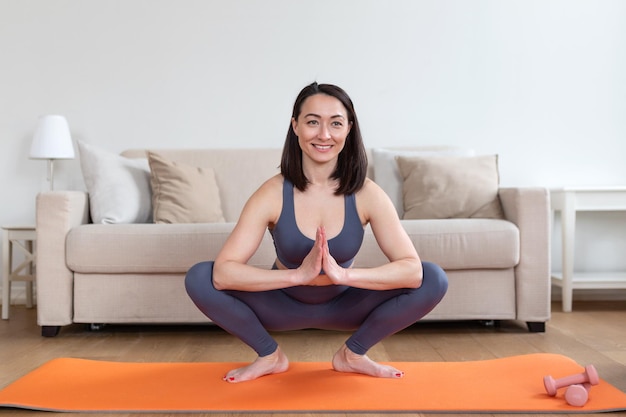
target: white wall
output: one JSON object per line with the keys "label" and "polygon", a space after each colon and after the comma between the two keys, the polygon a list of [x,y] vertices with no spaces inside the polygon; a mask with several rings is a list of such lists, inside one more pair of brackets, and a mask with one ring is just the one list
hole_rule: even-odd
{"label": "white wall", "polygon": [[[367,146],[406,145],[454,145],[474,148],[480,153],[499,153],[502,185],[626,185],[626,1],[582,0],[321,0],[311,1],[277,0],[0,0],[0,163],[0,224],[33,223],[35,193],[46,189],[45,162],[27,159],[31,138],[38,115],[58,113],[67,116],[74,137],[117,152],[130,147],[280,147],[287,129],[293,98],[302,87],[312,81],[339,83],[354,98]],[[580,237],[592,236],[599,229],[603,246],[616,251],[579,250],[577,263],[584,268],[626,268],[626,227],[596,227],[593,215],[582,222]],[[57,162],[56,188],[83,189],[79,166],[78,160]],[[626,214],[618,213],[610,217],[613,226],[625,226]]]}

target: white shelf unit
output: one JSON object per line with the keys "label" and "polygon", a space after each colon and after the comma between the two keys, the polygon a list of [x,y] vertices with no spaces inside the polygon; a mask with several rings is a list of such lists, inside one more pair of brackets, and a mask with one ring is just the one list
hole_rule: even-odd
{"label": "white shelf unit", "polygon": [[[626,271],[598,272],[587,272],[583,273],[574,271],[574,260],[576,221],[576,213],[584,211],[589,212],[626,211],[626,186],[609,186],[605,187],[567,187],[551,190],[551,208],[554,214],[559,211],[561,215],[560,219],[562,239],[562,273],[552,273],[552,284],[562,288],[562,307],[564,312],[572,312],[573,291],[577,289],[626,289]],[[623,231],[626,233],[626,226]]]}

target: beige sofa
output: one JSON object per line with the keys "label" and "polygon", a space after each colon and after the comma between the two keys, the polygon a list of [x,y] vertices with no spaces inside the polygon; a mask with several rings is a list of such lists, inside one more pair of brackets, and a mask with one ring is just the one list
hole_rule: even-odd
{"label": "beige sofa", "polygon": [[[75,323],[98,324],[129,323],[179,324],[206,323],[208,319],[192,304],[185,291],[183,282],[186,271],[195,263],[214,258],[232,229],[247,198],[264,180],[277,172],[280,159],[280,149],[205,149],[201,150],[159,150],[160,154],[180,164],[198,167],[211,167],[214,171],[225,222],[174,224],[91,224],[89,194],[83,191],[57,191],[41,193],[37,199],[37,286],[38,320],[43,336],[55,336],[63,326]],[[424,319],[431,320],[517,320],[526,322],[530,331],[543,331],[550,314],[549,247],[549,199],[547,190],[542,188],[499,188],[498,193],[505,219],[468,218],[401,220],[422,259],[440,264],[449,275],[449,290],[443,301]],[[356,260],[356,267],[370,267],[386,261],[368,227],[361,251]],[[261,246],[249,263],[269,269],[275,258],[272,240],[267,232]],[[145,158],[145,151],[135,150],[122,153],[127,158]],[[370,156],[370,176],[376,180],[376,169]]]}

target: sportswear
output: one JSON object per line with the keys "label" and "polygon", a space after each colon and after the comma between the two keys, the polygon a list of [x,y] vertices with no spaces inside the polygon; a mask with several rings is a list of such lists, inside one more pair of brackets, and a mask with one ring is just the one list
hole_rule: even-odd
{"label": "sportswear", "polygon": [[[277,222],[270,231],[274,241],[277,257],[284,266],[290,269],[298,268],[311,250],[315,241],[304,235],[297,226],[294,205],[294,185],[285,178],[283,185],[283,197],[282,210]],[[364,233],[364,229],[359,216],[356,205],[356,199],[354,194],[344,196],[345,205],[344,224],[342,229],[338,235],[328,240],[329,252],[338,264],[345,268],[351,265],[362,244]]]}

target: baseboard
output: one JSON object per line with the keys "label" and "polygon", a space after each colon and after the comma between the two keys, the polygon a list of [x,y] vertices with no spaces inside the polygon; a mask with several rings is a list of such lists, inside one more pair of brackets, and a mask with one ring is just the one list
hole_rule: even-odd
{"label": "baseboard", "polygon": [[[11,296],[10,305],[17,305],[26,303],[26,282],[13,282],[11,285]],[[33,298],[36,299],[36,285],[33,285]],[[0,298],[2,301],[3,288],[0,287]],[[0,301],[0,306],[2,302]]]}
{"label": "baseboard", "polygon": [[[573,292],[573,300],[578,301],[622,301],[626,300],[626,290],[603,289],[587,290],[580,289]],[[552,287],[551,300],[554,301],[562,301],[561,289],[560,287]]]}

